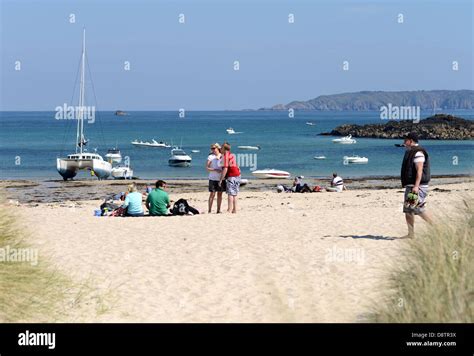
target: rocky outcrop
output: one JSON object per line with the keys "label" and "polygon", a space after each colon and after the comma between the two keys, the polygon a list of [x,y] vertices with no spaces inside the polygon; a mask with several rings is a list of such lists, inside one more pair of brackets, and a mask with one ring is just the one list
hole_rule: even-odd
{"label": "rocky outcrop", "polygon": [[422,120],[418,124],[411,121],[390,121],[384,124],[370,124],[364,125],[346,124],[337,127],[329,133],[323,133],[320,135],[345,136],[350,134],[354,137],[379,138],[390,139],[400,139],[410,132],[416,132],[420,139],[445,140],[468,140],[474,138],[474,122],[472,121],[450,115],[438,114]]}

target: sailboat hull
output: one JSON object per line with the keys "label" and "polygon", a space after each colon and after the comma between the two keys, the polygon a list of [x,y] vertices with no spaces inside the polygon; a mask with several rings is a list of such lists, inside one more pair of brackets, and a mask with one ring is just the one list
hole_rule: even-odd
{"label": "sailboat hull", "polygon": [[67,159],[57,158],[57,169],[60,175],[66,180],[72,178],[74,178],[79,170],[88,170],[93,171],[95,176],[96,176],[100,179],[105,179],[109,177],[111,173],[112,169],[112,165],[108,162],[102,160],[96,159]]}

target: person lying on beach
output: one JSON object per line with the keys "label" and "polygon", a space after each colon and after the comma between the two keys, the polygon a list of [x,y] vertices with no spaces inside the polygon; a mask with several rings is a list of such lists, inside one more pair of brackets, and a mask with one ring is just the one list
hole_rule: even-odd
{"label": "person lying on beach", "polygon": [[280,184],[281,185],[277,185],[277,192],[280,193],[284,192],[287,193],[291,193],[293,192],[292,189],[284,185]]}
{"label": "person lying on beach", "polygon": [[166,182],[162,180],[158,180],[155,185],[157,187],[148,194],[146,202],[146,206],[149,211],[149,216],[170,216],[169,210],[170,204],[169,194],[165,191],[166,187]]}
{"label": "person lying on beach", "polygon": [[335,171],[333,174],[333,177],[330,183],[331,186],[326,188],[327,191],[330,192],[341,192],[345,189],[343,180],[340,176],[339,177]]}
{"label": "person lying on beach", "polygon": [[133,183],[128,186],[128,193],[121,207],[126,210],[125,216],[129,216],[133,217],[142,216],[144,215],[142,204],[142,194],[139,192],[135,183]]}

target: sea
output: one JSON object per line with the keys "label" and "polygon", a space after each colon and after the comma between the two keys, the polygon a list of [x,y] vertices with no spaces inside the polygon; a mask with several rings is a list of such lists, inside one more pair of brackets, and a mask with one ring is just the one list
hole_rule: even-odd
{"label": "sea", "polygon": [[[332,143],[334,137],[318,135],[323,132],[328,132],[342,124],[357,124],[382,123],[379,112],[326,112],[296,111],[293,118],[283,111],[199,111],[185,112],[183,118],[178,111],[131,111],[125,116],[117,116],[112,112],[95,112],[95,117],[84,122],[88,151],[98,153],[104,156],[108,148],[119,147],[123,157],[128,159],[136,177],[144,179],[198,178],[204,180],[207,176],[205,166],[211,143],[229,142],[240,163],[243,177],[250,178],[255,169],[273,168],[288,171],[294,176],[299,175],[318,178],[329,177],[334,171],[346,178],[398,176],[404,149],[394,146],[402,140],[357,138],[357,144],[345,145]],[[28,179],[51,180],[61,179],[56,169],[56,159],[75,152],[76,119],[57,119],[56,112],[0,112],[0,179]],[[427,140],[421,142],[430,154],[433,175],[473,174],[473,141],[449,141]],[[192,156],[192,165],[186,168],[168,166],[171,149],[138,147],[131,144],[134,139],[146,141],[165,141],[182,148]],[[368,164],[347,164],[342,157],[356,155],[368,157]],[[452,111],[448,113],[474,121],[474,111]],[[240,145],[260,146],[261,150],[253,151],[237,149]],[[86,171],[79,174],[76,179],[95,179]],[[230,127],[240,133],[231,135],[225,131]],[[432,112],[421,112],[421,118],[430,116]],[[314,156],[326,156],[325,160],[315,160]],[[200,150],[194,154],[190,150]],[[311,127],[307,122],[316,124]]]}

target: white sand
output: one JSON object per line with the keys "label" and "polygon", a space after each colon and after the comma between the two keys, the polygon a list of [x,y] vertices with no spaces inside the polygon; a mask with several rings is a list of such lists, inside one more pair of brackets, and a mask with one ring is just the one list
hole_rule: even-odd
{"label": "white sand", "polygon": [[[240,196],[240,212],[236,215],[231,214],[152,218],[131,218],[93,217],[93,211],[101,202],[84,202],[79,206],[41,205],[37,207],[16,208],[31,235],[29,242],[40,249],[40,259],[44,258],[79,282],[87,280],[102,298],[104,310],[75,316],[77,321],[98,322],[354,322],[360,320],[379,299],[383,278],[390,265],[396,262],[404,241],[389,239],[407,234],[401,203],[403,196],[400,189],[390,190],[362,190],[339,193],[279,194],[272,192],[242,192]],[[454,212],[467,188],[472,190],[472,183],[442,186],[451,192],[430,192],[428,208],[435,214]],[[207,193],[172,194],[171,199],[188,198],[191,204],[201,210],[207,210]],[[418,217],[416,230],[421,231],[425,226]]]}

